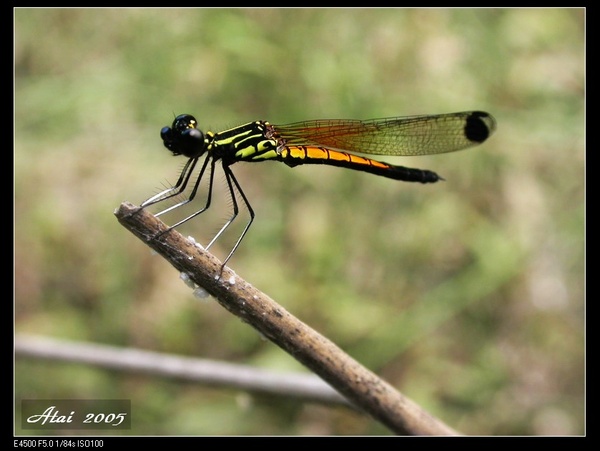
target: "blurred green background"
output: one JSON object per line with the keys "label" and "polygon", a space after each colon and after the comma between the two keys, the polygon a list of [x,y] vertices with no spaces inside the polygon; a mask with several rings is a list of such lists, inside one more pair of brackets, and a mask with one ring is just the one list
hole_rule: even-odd
{"label": "blurred green background", "polygon": [[[429,186],[398,182],[334,167],[288,167],[280,163],[240,164],[232,167],[257,213],[255,224],[228,266],[433,414],[462,433],[482,435],[584,434],[585,366],[584,335],[584,9],[16,9],[15,18],[15,332],[221,360],[281,371],[305,371],[295,360],[213,302],[198,302],[174,269],[118,224],[112,212],[124,200],[138,204],[176,178],[183,162],[163,148],[158,131],[180,113],[195,114],[203,129],[216,131],[258,119],[279,123],[318,118],[366,118],[481,109],[494,114],[499,131],[485,145],[461,152],[423,158],[387,158],[388,162],[437,171],[447,181]],[[130,435],[389,434],[372,419],[347,410],[81,366],[16,358],[15,363],[15,408],[23,398],[130,398],[136,415]],[[217,208],[179,230],[205,243],[226,217]],[[232,229],[211,249],[222,259],[238,237]],[[14,433],[22,434],[18,415]]]}

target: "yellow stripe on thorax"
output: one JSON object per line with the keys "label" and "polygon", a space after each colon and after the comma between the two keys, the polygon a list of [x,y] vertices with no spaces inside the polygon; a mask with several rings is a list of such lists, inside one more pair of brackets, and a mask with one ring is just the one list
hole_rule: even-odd
{"label": "yellow stripe on thorax", "polygon": [[219,133],[215,135],[214,146],[232,146],[235,150],[235,157],[239,160],[260,160],[278,157],[276,150],[278,144],[276,139],[271,139],[265,138],[265,126],[260,122],[249,123],[249,124]]}

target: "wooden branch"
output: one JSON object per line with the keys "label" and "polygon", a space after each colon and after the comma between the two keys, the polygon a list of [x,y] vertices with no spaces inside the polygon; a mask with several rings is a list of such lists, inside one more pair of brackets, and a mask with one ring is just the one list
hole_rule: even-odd
{"label": "wooden branch", "polygon": [[126,201],[114,212],[121,224],[166,259],[180,272],[187,274],[192,281],[212,295],[223,307],[246,322],[319,376],[358,408],[372,416],[397,434],[410,435],[457,435],[456,431],[425,411],[414,402],[397,391],[389,384],[351,358],[332,342],[303,323],[266,295],[238,276],[226,266],[221,273],[221,264],[218,259],[174,230],[168,230],[167,226],[150,213]]}
{"label": "wooden branch", "polygon": [[302,401],[316,402],[331,405],[349,405],[348,401],[321,379],[313,374],[281,373],[253,368],[249,366],[204,359],[186,357],[154,352],[133,348],[123,348],[92,343],[76,342],[52,338],[23,335],[16,335],[14,344],[15,358],[31,358],[91,365],[112,370],[137,372],[155,376],[160,376],[210,385],[244,390],[250,392],[297,398]]}

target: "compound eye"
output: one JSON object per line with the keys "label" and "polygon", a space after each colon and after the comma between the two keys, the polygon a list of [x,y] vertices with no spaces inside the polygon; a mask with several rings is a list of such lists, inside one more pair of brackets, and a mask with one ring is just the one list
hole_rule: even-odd
{"label": "compound eye", "polygon": [[173,130],[180,132],[182,132],[188,129],[193,129],[197,128],[197,122],[195,118],[191,115],[187,114],[183,114],[176,117],[172,125]]}
{"label": "compound eye", "polygon": [[205,150],[204,134],[196,128],[197,122],[195,118],[187,113],[176,117],[171,127],[163,127],[160,134],[165,147],[175,155],[184,155],[191,158],[196,158],[203,154]]}
{"label": "compound eye", "polygon": [[195,158],[200,156],[204,153],[205,149],[204,135],[200,130],[193,128],[192,129],[188,129],[182,132],[178,141],[178,153],[186,156],[190,158]]}

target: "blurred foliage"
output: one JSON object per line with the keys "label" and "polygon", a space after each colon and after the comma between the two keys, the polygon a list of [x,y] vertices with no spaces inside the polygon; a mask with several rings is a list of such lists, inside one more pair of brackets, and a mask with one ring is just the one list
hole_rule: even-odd
{"label": "blurred foliage", "polygon": [[[15,9],[15,332],[134,347],[280,369],[302,369],[298,363],[213,302],[198,302],[174,270],[119,225],[111,213],[124,199],[138,204],[176,177],[183,161],[173,159],[160,143],[159,130],[178,113],[194,113],[204,129],[218,130],[260,118],[275,123],[330,117],[366,118],[482,109],[497,117],[498,133],[478,149],[438,156],[387,161],[437,171],[448,181],[430,186],[413,185],[330,167],[288,167],[276,163],[238,164],[233,168],[257,214],[256,222],[229,266],[449,425],[466,434],[491,435],[584,434],[584,11],[580,9],[522,9]],[[16,359],[15,366],[15,406],[23,398],[125,398],[133,400],[133,435],[389,434],[369,418],[348,411],[129,374],[114,373],[72,365]],[[226,216],[216,209],[180,229],[205,243]],[[212,250],[224,258],[237,236],[233,229]]]}

